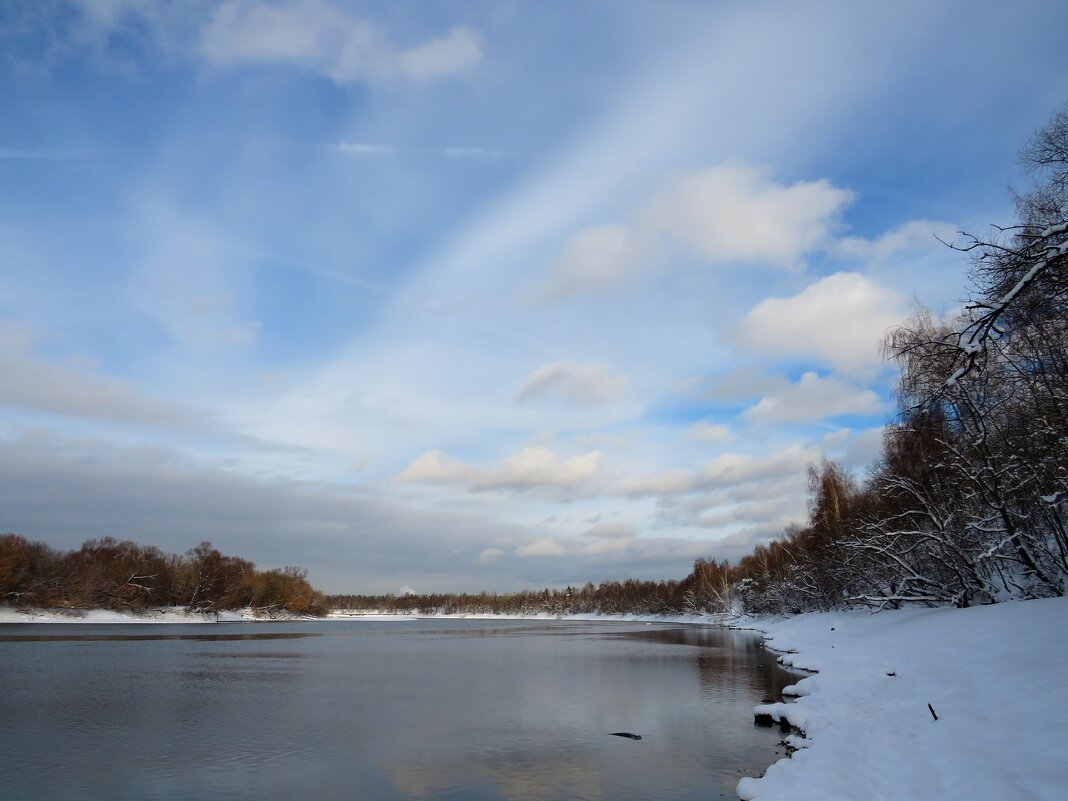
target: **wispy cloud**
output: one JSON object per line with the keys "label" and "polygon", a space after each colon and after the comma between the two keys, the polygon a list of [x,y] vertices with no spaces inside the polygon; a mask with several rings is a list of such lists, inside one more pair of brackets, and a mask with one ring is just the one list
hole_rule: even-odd
{"label": "wispy cloud", "polygon": [[388,145],[344,141],[335,143],[331,147],[336,151],[345,155],[367,157],[392,155],[396,152],[396,148]]}
{"label": "wispy cloud", "polygon": [[557,362],[538,368],[528,377],[516,395],[517,402],[521,403],[541,399],[557,400],[572,405],[597,405],[617,400],[627,387],[626,379],[602,365],[581,365],[565,362]]}
{"label": "wispy cloud", "polygon": [[361,81],[380,82],[395,80],[426,81],[463,74],[477,64],[482,58],[481,41],[477,32],[462,26],[454,27],[441,36],[410,48],[398,48],[375,24],[321,0],[294,0],[281,4],[271,4],[257,0],[231,0],[218,6],[201,32],[198,51],[205,63],[217,69],[283,64],[320,75],[342,85]]}
{"label": "wispy cloud", "polygon": [[0,320],[0,373],[4,377],[0,384],[0,407],[7,407],[38,414],[46,414],[176,430],[207,430],[210,426],[205,412],[170,401],[152,397],[142,392],[129,382],[100,374],[85,365],[52,363],[33,354],[33,342],[28,332],[15,325]]}

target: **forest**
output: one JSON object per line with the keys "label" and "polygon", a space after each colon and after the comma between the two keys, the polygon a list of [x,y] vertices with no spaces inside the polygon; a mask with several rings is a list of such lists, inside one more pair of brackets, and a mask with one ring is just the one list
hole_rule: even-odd
{"label": "forest", "polygon": [[182,555],[166,554],[158,548],[110,538],[89,540],[77,550],[59,552],[40,542],[31,542],[15,534],[0,535],[0,601],[17,606],[65,609],[105,609],[139,611],[164,607],[183,607],[192,612],[208,613],[249,608],[264,617],[284,613],[321,616],[327,611],[322,594],[314,590],[306,579],[306,570],[294,567],[259,572],[250,561],[222,554],[205,541]]}
{"label": "forest", "polygon": [[884,339],[885,356],[897,367],[898,414],[885,430],[881,456],[861,479],[831,460],[810,467],[808,519],[732,565],[711,559],[697,559],[691,573],[681,580],[616,582],[506,594],[344,595],[325,597],[311,588],[302,569],[257,571],[251,562],[223,555],[205,542],[180,557],[129,542],[93,540],[66,554],[10,533],[0,538],[0,602],[22,606],[131,609],[178,605],[205,612],[248,607],[268,613],[324,614],[329,607],[423,613],[606,613],[673,614],[711,612],[786,613],[860,605],[883,609],[909,603],[967,606],[1009,599],[1064,595],[1068,567],[1068,110],[1066,106],[1024,145],[1019,159],[1034,183],[1029,191],[1015,194],[1016,223],[950,246],[970,259],[970,301],[956,314],[943,319],[922,308]]}

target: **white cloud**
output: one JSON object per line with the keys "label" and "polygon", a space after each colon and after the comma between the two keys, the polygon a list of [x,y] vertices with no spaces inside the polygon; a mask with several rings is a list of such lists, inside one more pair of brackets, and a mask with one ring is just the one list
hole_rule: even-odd
{"label": "white cloud", "polygon": [[481,59],[481,46],[477,32],[457,26],[443,36],[407,50],[399,49],[371,23],[353,16],[322,0],[296,0],[281,4],[270,4],[256,0],[230,0],[215,8],[210,20],[201,31],[199,51],[205,62],[217,68],[230,68],[248,65],[288,64],[326,77],[339,84],[400,79],[423,81],[463,73]]}
{"label": "white cloud", "polygon": [[479,468],[460,461],[439,450],[424,453],[407,466],[398,477],[401,482],[418,483],[453,484],[463,486],[473,491],[503,490],[522,491],[539,488],[574,489],[589,482],[598,472],[602,459],[602,453],[595,451],[569,458],[561,458],[548,448],[541,446],[530,446],[510,455],[496,468]]}
{"label": "white cloud", "polygon": [[480,490],[505,489],[521,490],[538,487],[576,487],[586,483],[598,472],[602,459],[602,453],[595,451],[565,459],[560,458],[546,447],[535,446],[525,448],[507,458],[498,469],[491,471],[480,476],[473,485],[473,489]]}
{"label": "white cloud", "polygon": [[397,478],[403,482],[420,483],[433,483],[446,484],[467,482],[477,474],[475,469],[452,457],[440,450],[432,450],[422,454],[407,466]]}
{"label": "white cloud", "polygon": [[586,229],[575,235],[566,246],[563,255],[551,268],[549,282],[539,295],[544,298],[567,297],[613,285],[633,268],[636,254],[636,239],[627,226],[619,224],[609,224]]}
{"label": "white cloud", "polygon": [[825,180],[801,181],[788,186],[772,182],[767,169],[733,162],[681,176],[665,186],[628,224],[611,224],[588,228],[575,235],[566,246],[562,257],[552,266],[549,282],[540,295],[547,298],[567,296],[607,287],[681,247],[684,251],[710,263],[762,263],[780,266],[794,266],[804,254],[829,245],[841,211],[853,201],[852,191],[835,187]]}
{"label": "white cloud", "polygon": [[788,186],[770,180],[768,169],[737,163],[728,163],[713,168],[683,176],[665,189],[645,211],[644,222],[652,231],[676,239],[698,256],[712,262],[758,262],[786,266],[796,263],[803,254],[828,244],[841,211],[852,202],[854,195],[850,190],[835,187],[825,180],[801,181]]}
{"label": "white cloud", "polygon": [[884,406],[875,392],[834,377],[822,377],[813,371],[803,374],[797,383],[790,383],[780,392],[762,397],[759,402],[745,410],[743,417],[753,423],[764,425],[782,423],[815,421],[842,415],[855,414],[875,414],[883,410]]}
{"label": "white cloud", "polygon": [[743,321],[738,339],[745,348],[773,353],[783,359],[802,357],[814,358],[845,372],[865,372],[881,363],[880,344],[888,328],[901,322],[908,314],[905,299],[894,290],[881,286],[865,276],[856,273],[840,272],[824,278],[791,297],[765,299],[752,309]]}
{"label": "white cloud", "polygon": [[625,479],[608,488],[607,494],[628,497],[651,497],[676,494],[682,494],[693,491],[698,488],[696,475],[691,470],[677,469],[664,472],[655,476],[633,478]]}
{"label": "white cloud", "polygon": [[624,480],[608,488],[607,494],[628,497],[649,497],[681,495],[702,491],[729,488],[753,482],[765,482],[796,474],[802,474],[808,464],[817,460],[821,456],[818,452],[795,443],[765,456],[734,453],[724,454],[708,462],[698,470],[671,470],[656,476]]}
{"label": "white cloud", "polygon": [[724,424],[716,424],[705,420],[701,420],[694,424],[689,431],[691,436],[699,442],[706,444],[717,444],[728,441],[732,435],[730,427]]}
{"label": "white cloud", "polygon": [[700,483],[702,488],[724,487],[754,481],[765,481],[805,470],[808,464],[816,460],[820,454],[795,443],[768,455],[759,457],[746,454],[725,454],[707,463],[701,472]]}
{"label": "white cloud", "polygon": [[458,26],[453,28],[444,36],[407,51],[399,53],[397,57],[399,69],[404,76],[417,80],[427,80],[466,71],[481,60],[481,41],[477,33],[467,28]]}
{"label": "white cloud", "polygon": [[565,362],[557,362],[539,368],[529,376],[515,397],[519,403],[535,399],[546,398],[559,400],[570,405],[597,405],[617,399],[626,388],[626,380],[601,365],[581,365]]}
{"label": "white cloud", "polygon": [[579,554],[586,556],[596,556],[622,553],[628,551],[632,544],[632,539],[628,538],[621,538],[609,539],[605,538],[591,543],[581,548]]}
{"label": "white cloud", "polygon": [[524,557],[537,557],[560,556],[567,554],[566,548],[550,538],[543,538],[527,545],[518,547],[515,552],[517,556]]}
{"label": "white cloud", "polygon": [[922,219],[907,222],[871,240],[858,237],[845,237],[838,243],[837,250],[844,255],[868,261],[881,262],[893,256],[903,254],[914,254],[919,252],[945,250],[945,245],[938,240],[952,241],[957,232],[956,227],[948,223]]}

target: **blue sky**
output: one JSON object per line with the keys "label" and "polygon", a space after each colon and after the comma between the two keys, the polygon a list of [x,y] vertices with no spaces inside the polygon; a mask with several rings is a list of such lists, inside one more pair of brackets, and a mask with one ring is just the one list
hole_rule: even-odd
{"label": "blue sky", "polygon": [[881,428],[893,410],[893,369],[880,360],[879,340],[919,302],[949,314],[966,294],[967,260],[934,239],[1012,221],[1007,186],[1027,186],[1014,157],[1024,138],[1066,101],[1068,7],[1056,2],[982,3],[449,2],[17,0],[0,9],[0,528],[66,548],[106,534],[182,551],[204,539],[266,567],[299,563],[327,591],[510,589],[626,577],[679,578],[697,556],[736,558],[805,515],[806,467],[826,454],[860,471],[877,455]]}

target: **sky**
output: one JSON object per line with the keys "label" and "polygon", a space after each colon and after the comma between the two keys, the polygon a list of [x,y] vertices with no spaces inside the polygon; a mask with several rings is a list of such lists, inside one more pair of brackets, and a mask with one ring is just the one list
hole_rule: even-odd
{"label": "sky", "polygon": [[950,315],[968,295],[967,258],[940,243],[1013,221],[1008,187],[1027,187],[1015,156],[1024,140],[1068,100],[1068,5],[1060,2],[645,2],[242,0],[16,0],[0,4],[0,528],[65,549],[108,535],[182,552],[204,540],[266,568],[298,564],[326,592],[501,591],[629,578],[682,578],[698,557],[735,560],[806,516],[807,466],[831,457],[862,477],[894,412],[894,367],[882,359],[880,341],[920,305]]}

